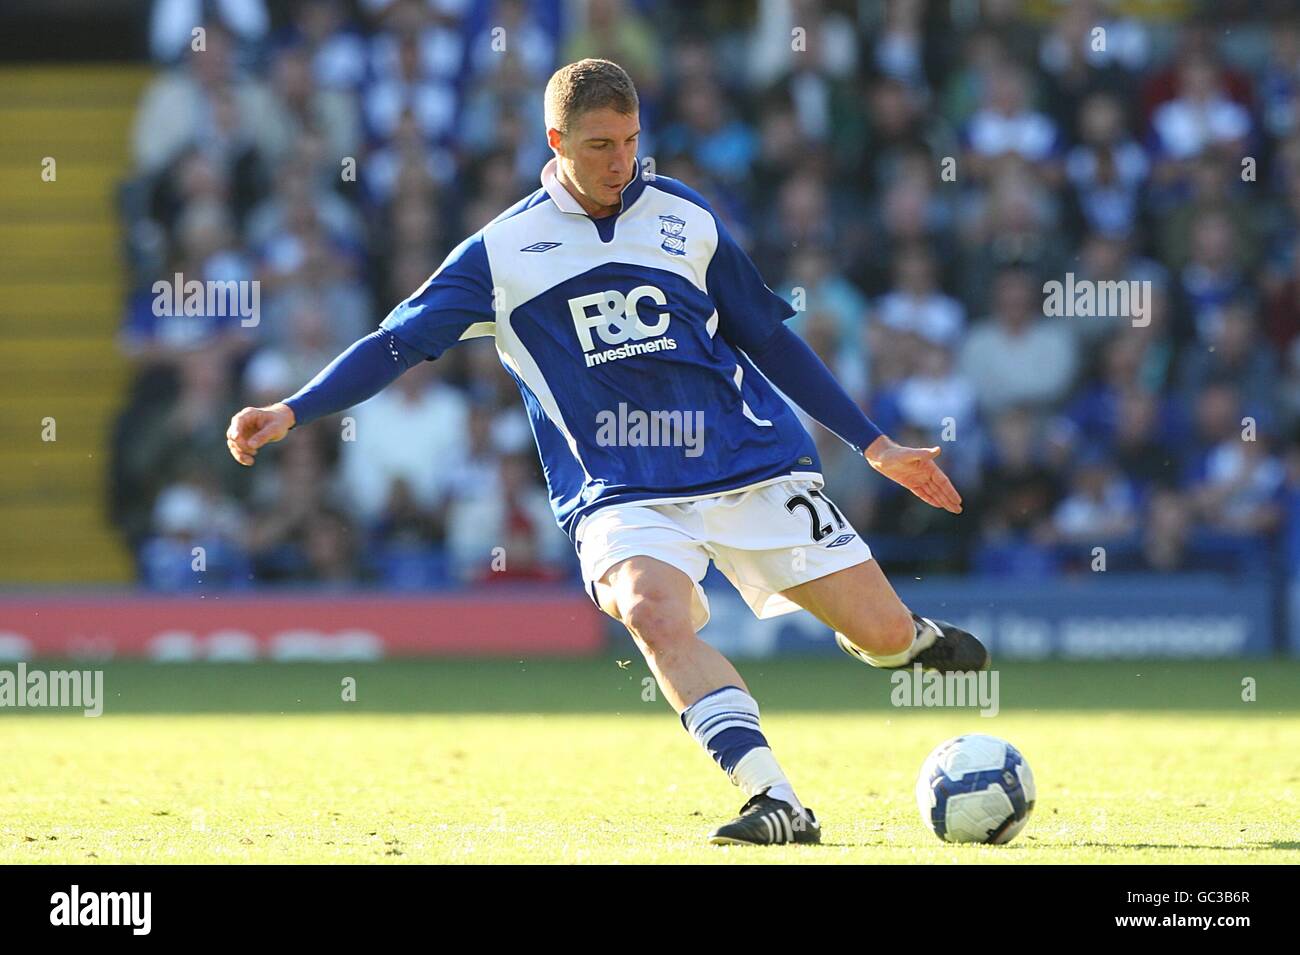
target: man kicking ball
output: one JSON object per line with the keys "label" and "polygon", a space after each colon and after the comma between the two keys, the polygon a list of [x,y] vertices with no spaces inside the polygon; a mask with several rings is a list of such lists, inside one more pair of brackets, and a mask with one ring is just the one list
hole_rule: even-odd
{"label": "man kicking ball", "polygon": [[[587,58],[556,71],[545,89],[545,123],[553,157],[541,172],[542,187],[458,245],[426,283],[294,396],[268,407],[242,409],[226,433],[231,454],[243,465],[294,427],[365,401],[419,361],[435,359],[457,341],[489,335],[526,405],[557,520],[575,543],[587,589],[598,606],[627,627],[682,724],[749,798],[738,817],[710,833],[713,844],[817,843],[821,827],[779,766],[761,730],[758,706],[730,661],[696,635],[710,617],[702,580],[712,560],[761,619],[804,608],[832,629],[842,649],[875,668],[921,666],[941,671],[983,669],[989,662],[984,645],[963,630],[915,615],[900,601],[863,541],[825,494],[815,445],[780,392],[862,454],[873,468],[932,505],[960,514],[962,500],[935,461],[940,449],[899,447],[865,416],[807,345],[783,324],[795,312],[766,285],[709,205],[689,187],[643,168],[637,157],[639,101],[630,77],[613,62]],[[684,441],[687,421],[703,426]]]}

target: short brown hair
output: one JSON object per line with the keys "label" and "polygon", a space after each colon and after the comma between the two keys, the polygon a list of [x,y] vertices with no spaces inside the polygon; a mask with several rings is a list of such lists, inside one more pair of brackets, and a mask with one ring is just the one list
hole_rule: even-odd
{"label": "short brown hair", "polygon": [[634,84],[625,70],[615,63],[604,59],[588,58],[569,64],[556,71],[548,81],[545,92],[545,121],[548,128],[554,128],[566,135],[571,123],[581,114],[594,109],[609,108],[626,115],[636,114],[639,109],[639,100]]}

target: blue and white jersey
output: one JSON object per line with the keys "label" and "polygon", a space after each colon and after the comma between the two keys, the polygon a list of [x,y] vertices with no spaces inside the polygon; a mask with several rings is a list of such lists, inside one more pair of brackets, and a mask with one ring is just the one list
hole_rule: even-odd
{"label": "blue and white jersey", "polygon": [[389,314],[381,326],[431,360],[460,340],[493,335],[500,359],[523,395],[559,525],[572,536],[581,517],[614,503],[687,501],[797,476],[821,480],[815,445],[791,408],[744,354],[765,342],[795,311],[763,282],[754,266],[700,195],[673,179],[635,175],[624,189],[621,211],[606,219],[592,219],[556,178],[554,159],[542,170],[542,187],[460,244],[425,284]]}

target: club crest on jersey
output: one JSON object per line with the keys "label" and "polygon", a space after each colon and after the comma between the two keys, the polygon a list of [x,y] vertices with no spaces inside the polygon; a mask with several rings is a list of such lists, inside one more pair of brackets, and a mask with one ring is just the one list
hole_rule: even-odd
{"label": "club crest on jersey", "polygon": [[673,215],[660,215],[659,219],[661,224],[660,231],[664,237],[660,247],[665,251],[675,255],[685,255],[686,237],[682,234],[686,224],[684,220]]}

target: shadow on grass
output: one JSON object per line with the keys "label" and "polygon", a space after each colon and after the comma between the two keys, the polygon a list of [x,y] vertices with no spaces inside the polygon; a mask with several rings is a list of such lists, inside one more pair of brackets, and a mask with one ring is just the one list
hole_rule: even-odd
{"label": "shadow on grass", "polygon": [[[279,714],[432,713],[663,714],[670,711],[641,660],[624,656],[574,660],[424,659],[326,663],[161,663],[118,661],[98,665],[104,670],[104,714],[161,713],[236,713]],[[1237,661],[1047,662],[998,665],[1001,715],[1061,710],[1110,711],[1213,711],[1242,717],[1300,713],[1300,660],[1254,659]],[[741,674],[765,710],[870,713],[902,719],[934,710],[891,707],[891,677],[838,656],[831,658],[737,661]],[[16,714],[80,715],[80,710],[18,709],[0,707],[0,723]],[[85,662],[37,661],[29,669],[88,669],[96,665]],[[1253,678],[1258,702],[1242,702],[1242,680]],[[345,700],[349,680],[355,681],[355,701]]]}
{"label": "shadow on grass", "polygon": [[[1056,851],[1085,848],[1090,849],[1100,849],[1117,853],[1132,850],[1166,850],[1170,851],[1191,850],[1218,852],[1238,852],[1250,850],[1282,851],[1300,849],[1300,843],[1290,842],[1249,842],[1231,846],[1212,844],[1178,843],[1122,843],[1063,841],[1046,841],[1028,837],[1003,845],[993,847],[997,852],[1019,855],[1027,852]],[[807,848],[925,848],[904,845],[884,839],[877,841],[835,842],[825,842]],[[931,848],[974,851],[980,848],[979,844],[942,843],[937,840]]]}
{"label": "shadow on grass", "polygon": [[1044,841],[1039,847],[1062,848],[1095,848],[1113,851],[1136,850],[1200,850],[1220,852],[1237,852],[1249,850],[1264,850],[1277,851],[1300,848],[1300,843],[1274,842],[1244,842],[1238,845],[1178,844],[1138,843],[1070,842],[1049,843]]}

